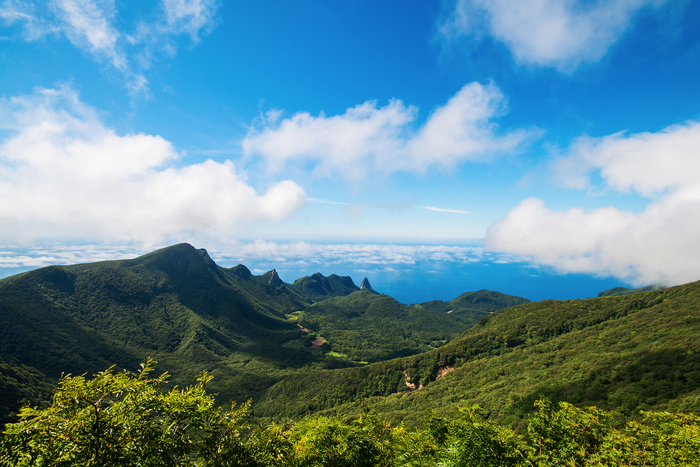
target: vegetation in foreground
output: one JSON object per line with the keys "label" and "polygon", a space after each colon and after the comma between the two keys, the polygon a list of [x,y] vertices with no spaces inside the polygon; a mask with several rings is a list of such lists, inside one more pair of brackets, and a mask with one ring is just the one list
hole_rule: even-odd
{"label": "vegetation in foreground", "polygon": [[693,415],[662,412],[642,412],[643,420],[617,429],[611,415],[592,407],[580,409],[561,402],[557,410],[549,400],[536,401],[537,410],[529,417],[527,436],[519,436],[509,429],[491,422],[478,406],[463,407],[450,417],[426,413],[426,430],[413,431],[401,426],[393,427],[370,412],[348,421],[318,416],[308,417],[296,423],[289,422],[249,427],[242,422],[248,403],[229,411],[216,406],[206,387],[212,377],[204,372],[193,387],[166,390],[162,387],[168,378],[167,373],[153,379],[154,361],[147,361],[137,374],[107,370],[88,380],[83,376],[62,378],[54,394],[52,405],[42,410],[26,407],[20,412],[18,423],[7,424],[0,440],[0,464],[10,466],[50,465],[91,466],[390,466],[607,466],[631,465],[686,466],[700,464],[700,418]]}

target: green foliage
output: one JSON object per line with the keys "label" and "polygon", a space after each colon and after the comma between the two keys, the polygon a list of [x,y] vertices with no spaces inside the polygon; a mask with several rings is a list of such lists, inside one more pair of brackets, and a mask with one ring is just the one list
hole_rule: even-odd
{"label": "green foliage", "polygon": [[605,290],[598,293],[597,297],[603,297],[623,295],[629,295],[638,293],[643,292],[659,290],[666,288],[658,284],[656,285],[652,285],[639,288],[616,287],[614,288]]}
{"label": "green foliage", "polygon": [[475,292],[476,296],[465,294],[455,299],[455,303],[466,302],[471,296],[473,309],[457,304],[453,312],[453,303],[433,302],[415,306],[401,304],[388,295],[379,295],[367,290],[360,290],[346,296],[327,299],[306,307],[296,320],[302,326],[313,330],[324,336],[333,351],[345,354],[355,361],[374,362],[416,354],[442,346],[444,342],[453,339],[472,326],[493,309],[501,309],[514,300],[520,303],[527,300],[487,291]]}
{"label": "green foliage", "polygon": [[204,372],[195,386],[181,390],[177,388],[167,391],[160,388],[168,379],[167,372],[156,378],[149,378],[155,362],[148,360],[138,374],[114,373],[111,368],[89,380],[82,377],[62,377],[50,408],[42,410],[26,407],[21,410],[18,423],[8,424],[4,433],[2,459],[5,465],[96,466],[130,466],[238,465],[236,461],[244,455],[244,447],[241,441],[239,419],[246,412],[247,404],[232,412],[224,411],[214,405],[213,396],[206,394],[205,387],[212,377]]}
{"label": "green foliage", "polygon": [[560,403],[560,410],[555,411],[552,402],[546,399],[534,403],[540,409],[534,413],[529,422],[528,431],[536,449],[533,459],[540,465],[554,466],[562,466],[583,465],[590,456],[598,453],[606,437],[612,429],[610,425],[610,417],[593,406],[585,410],[578,409],[567,403]]}
{"label": "green foliage", "polygon": [[612,415],[592,407],[581,409],[560,402],[558,410],[547,398],[536,402],[536,411],[529,417],[527,439],[489,419],[489,413],[477,405],[460,407],[456,416],[427,412],[424,430],[411,430],[402,425],[393,428],[373,411],[366,411],[350,420],[315,415],[293,422],[263,424],[251,429],[241,422],[249,404],[229,412],[216,406],[206,388],[212,377],[203,372],[195,385],[184,389],[165,389],[169,374],[151,378],[155,363],[149,359],[138,373],[115,373],[111,368],[88,379],[83,376],[62,378],[51,405],[47,409],[23,408],[16,423],[8,424],[0,437],[0,465],[13,466],[240,466],[311,467],[376,466],[417,467],[440,466],[643,466],[692,466],[700,463],[700,418],[690,414],[673,414],[666,412],[644,412],[642,422],[631,421],[622,430]]}
{"label": "green foliage", "polygon": [[642,466],[646,465],[665,466],[700,466],[700,418],[690,414],[673,414],[666,412],[641,412],[644,418],[642,423],[634,421],[628,423],[623,430],[618,430],[611,415],[594,407],[579,409],[565,403],[559,403],[560,410],[555,411],[551,402],[545,399],[536,403],[539,408],[530,419],[528,429],[533,447],[531,459],[537,466]]}
{"label": "green foliage", "polygon": [[388,424],[379,421],[375,414],[365,413],[358,419],[345,423],[335,418],[317,417],[311,417],[303,419],[291,430],[290,439],[294,447],[294,456],[299,467],[324,466],[333,467],[390,466],[392,458]]}
{"label": "green foliage", "polygon": [[435,455],[440,459],[440,465],[449,466],[496,466],[500,467],[525,465],[527,458],[527,446],[509,429],[484,420],[485,412],[477,405],[470,407],[463,407],[459,409],[460,417],[455,419],[440,417],[430,412],[426,420],[427,432],[435,441],[439,448]]}
{"label": "green foliage", "polygon": [[15,360],[7,362],[0,358],[0,427],[14,418],[14,408],[31,402],[42,407],[48,405],[55,384],[44,375],[33,368],[23,365]]}

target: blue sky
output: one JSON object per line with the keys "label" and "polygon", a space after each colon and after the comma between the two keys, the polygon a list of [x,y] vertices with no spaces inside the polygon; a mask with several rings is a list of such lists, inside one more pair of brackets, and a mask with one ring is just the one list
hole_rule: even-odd
{"label": "blue sky", "polygon": [[[325,273],[370,271],[445,261],[453,265],[510,265],[569,281],[571,297],[606,285],[678,284],[700,279],[700,48],[700,2],[637,0],[584,1],[522,0],[419,2],[240,2],[201,0],[123,1],[72,0],[32,1],[1,0],[0,11],[0,268],[3,275],[40,265],[130,256],[182,240],[208,249],[219,263],[241,261],[255,269],[276,265],[294,278],[322,264]],[[361,245],[373,259],[358,259],[347,245]]]}

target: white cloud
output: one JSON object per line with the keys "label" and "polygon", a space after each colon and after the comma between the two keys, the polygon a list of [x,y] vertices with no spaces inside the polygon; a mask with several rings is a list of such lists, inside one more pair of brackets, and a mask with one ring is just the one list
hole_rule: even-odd
{"label": "white cloud", "polygon": [[213,26],[218,4],[217,0],[163,0],[162,6],[165,16],[165,21],[171,34],[188,34],[195,43],[199,40],[199,34],[203,31],[208,32]]}
{"label": "white cloud", "polygon": [[480,247],[437,245],[364,244],[345,243],[339,244],[296,242],[289,243],[259,240],[252,242],[233,241],[227,244],[223,244],[207,249],[216,261],[222,263],[228,263],[269,261],[273,262],[283,257],[287,263],[303,261],[315,264],[329,264],[350,263],[360,265],[391,265],[404,264],[411,265],[421,261],[433,261],[437,259],[441,261],[469,263],[503,257],[500,253],[496,255],[486,252]]}
{"label": "white cloud", "polygon": [[305,112],[298,113],[289,118],[281,119],[281,111],[269,111],[249,132],[243,142],[243,149],[246,156],[258,155],[263,157],[272,171],[279,171],[293,162],[309,163],[319,175],[335,173],[352,178],[360,178],[372,169],[387,173],[400,170],[421,171],[432,165],[452,166],[465,161],[483,161],[500,154],[518,151],[523,144],[540,132],[520,130],[499,134],[492,120],[506,112],[506,99],[494,84],[483,85],[475,82],[466,85],[443,106],[439,107],[430,114],[424,125],[415,132],[414,127],[418,112],[414,106],[405,106],[400,100],[393,100],[386,106],[377,108],[376,102],[370,101],[347,110],[344,114],[328,117],[321,113],[317,118]]}
{"label": "white cloud", "polygon": [[15,27],[19,29],[24,40],[37,40],[43,37],[65,35],[73,45],[89,54],[99,62],[106,62],[123,75],[126,86],[132,96],[149,93],[147,79],[143,72],[152,66],[155,54],[163,52],[172,56],[178,51],[174,39],[178,36],[187,35],[195,45],[202,35],[210,33],[216,23],[216,16],[219,2],[215,0],[161,0],[157,12],[149,15],[149,21],[137,19],[135,24],[123,28],[124,18],[120,17],[114,0],[51,0],[47,2],[5,0],[0,8],[0,23],[8,27]]}
{"label": "white cloud", "polygon": [[75,246],[60,244],[53,244],[49,246],[25,248],[7,248],[0,252],[0,268],[13,268],[42,267],[52,265],[72,264],[134,258],[149,251],[131,246],[81,245]]}
{"label": "white cloud", "polygon": [[76,94],[68,88],[36,91],[34,95],[2,101],[2,119],[13,134],[0,143],[0,198],[13,201],[0,204],[0,236],[16,240],[21,236],[45,237],[48,231],[53,238],[65,235],[112,240],[134,241],[153,244],[184,232],[223,234],[230,231],[238,222],[277,221],[290,215],[305,204],[305,192],[291,180],[278,183],[259,196],[229,161],[221,163],[210,160],[179,168],[172,164],[180,157],[170,143],[159,136],[136,134],[119,135],[100,121],[93,110],[81,103]]}
{"label": "white cloud", "polygon": [[[280,272],[300,267],[305,269],[312,268],[336,273],[340,265],[352,265],[354,272],[368,274],[384,272],[399,272],[404,269],[435,262],[471,264],[481,262],[485,265],[492,263],[508,263],[523,262],[524,258],[513,255],[489,252],[477,247],[442,245],[352,244],[309,243],[305,242],[238,241],[229,237],[219,237],[205,242],[190,242],[197,248],[205,247],[216,263],[224,267],[231,267],[241,263],[247,265],[254,274],[261,274],[274,267]],[[166,244],[150,245],[119,244],[101,245],[82,244],[70,245],[43,242],[40,246],[5,248],[0,251],[0,269],[5,268],[4,273],[11,273],[10,268],[40,267],[55,264],[70,264],[131,258],[144,254],[154,249],[166,246]],[[283,276],[284,281],[291,278]]]}
{"label": "white cloud", "polygon": [[571,71],[584,62],[595,62],[604,56],[609,48],[618,40],[629,27],[635,14],[644,8],[663,4],[666,0],[605,0],[590,2],[579,0],[458,0],[455,9],[440,30],[447,39],[457,36],[470,35],[477,37],[488,34],[508,47],[518,62],[543,66],[552,66],[564,71]]}
{"label": "white cloud", "polygon": [[657,133],[640,133],[626,136],[626,131],[600,138],[582,137],[576,140],[570,149],[568,156],[557,161],[555,168],[561,183],[565,186],[576,188],[586,188],[590,186],[589,173],[594,170],[600,170],[600,174],[609,186],[621,191],[634,190],[645,196],[651,196],[664,191],[699,182],[700,176],[700,122],[689,122],[685,124],[670,126]]}
{"label": "white cloud", "polygon": [[52,4],[58,17],[63,24],[63,30],[70,41],[77,47],[88,51],[99,58],[105,57],[117,70],[124,71],[128,68],[125,54],[117,49],[117,44],[120,34],[112,25],[116,12],[114,1],[102,1],[98,3],[91,0],[54,0]]}
{"label": "white cloud", "polygon": [[542,200],[532,198],[524,200],[490,228],[484,244],[499,251],[531,256],[536,262],[553,266],[563,271],[610,275],[639,284],[664,283],[673,285],[700,279],[700,202],[700,123],[692,122],[667,128],[657,133],[615,134],[600,138],[582,137],[573,144],[568,155],[557,163],[561,180],[566,186],[585,188],[590,186],[589,173],[597,169],[608,187],[625,192],[632,190],[653,199],[642,213],[625,212],[612,207],[587,212],[579,207],[559,212],[547,208]]}
{"label": "white cloud", "polygon": [[5,27],[17,26],[20,32],[20,36],[27,41],[32,41],[37,40],[48,34],[57,32],[58,28],[47,21],[37,12],[36,5],[27,1],[5,0],[0,7],[0,23]]}
{"label": "white cloud", "polygon": [[426,206],[422,208],[424,209],[439,212],[455,213],[460,214],[471,214],[469,211],[461,210],[450,209],[433,207],[434,206]]}

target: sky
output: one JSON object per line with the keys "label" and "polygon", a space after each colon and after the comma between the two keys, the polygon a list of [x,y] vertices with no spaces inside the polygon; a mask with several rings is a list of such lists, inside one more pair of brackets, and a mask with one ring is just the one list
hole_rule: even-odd
{"label": "sky", "polygon": [[583,297],[612,286],[675,285],[700,279],[700,39],[700,2],[651,0],[528,0],[245,2],[206,0],[0,0],[0,277],[46,265],[131,257],[174,243],[187,242],[207,250],[220,265],[246,264],[256,273],[275,267],[286,281],[315,272],[349,274],[359,283],[363,275],[404,301],[452,297],[463,291],[486,287],[535,299]]}

